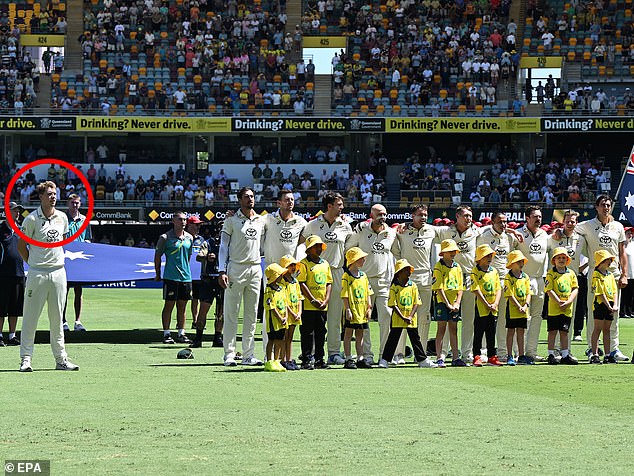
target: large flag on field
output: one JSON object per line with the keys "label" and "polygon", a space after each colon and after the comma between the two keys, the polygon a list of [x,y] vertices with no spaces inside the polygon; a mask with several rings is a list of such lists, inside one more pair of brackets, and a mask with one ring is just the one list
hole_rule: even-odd
{"label": "large flag on field", "polygon": [[[64,246],[65,265],[68,282],[90,284],[150,280],[155,277],[154,260],[154,249],[109,245],[76,241]],[[198,279],[200,275],[200,265],[193,255],[190,263],[193,278]]]}
{"label": "large flag on field", "polygon": [[634,225],[634,147],[633,147],[626,165],[617,194],[621,208],[621,210],[625,215],[630,224]]}

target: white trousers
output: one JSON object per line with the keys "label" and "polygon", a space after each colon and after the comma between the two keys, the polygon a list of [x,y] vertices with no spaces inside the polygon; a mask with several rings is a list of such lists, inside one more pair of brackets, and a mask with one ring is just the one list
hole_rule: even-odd
{"label": "white trousers", "polygon": [[532,293],[529,312],[528,333],[526,341],[526,355],[533,357],[537,356],[538,344],[541,326],[545,295],[544,290],[545,284],[544,280],[541,276],[540,278],[531,278],[530,280]]}
{"label": "white trousers", "polygon": [[496,330],[497,352],[498,357],[505,357],[511,353],[512,350],[506,349],[506,315],[507,299],[504,295],[504,279],[500,283],[502,292],[498,308],[498,317]]}
{"label": "white trousers", "polygon": [[341,296],[342,284],[343,268],[331,268],[331,272],[333,280],[331,288],[331,296],[328,304],[327,317],[327,353],[328,357],[340,353],[341,349],[341,331],[343,308],[343,302]]}
{"label": "white trousers", "polygon": [[431,303],[432,297],[431,284],[423,285],[419,280],[417,281],[414,275],[412,281],[417,285],[421,304],[418,308],[417,313],[417,318],[418,330],[422,345],[427,353],[427,343],[429,339],[429,333],[431,321]]}
{"label": "white trousers", "polygon": [[235,357],[238,322],[241,306],[243,313],[242,340],[242,354],[244,359],[254,356],[254,337],[256,326],[257,311],[262,275],[261,264],[243,264],[229,263],[227,270],[227,275],[229,279],[229,287],[225,290],[223,336],[225,357]]}
{"label": "white trousers", "polygon": [[53,355],[58,362],[66,358],[66,354],[62,321],[63,311],[66,300],[66,293],[67,289],[65,269],[63,267],[52,271],[39,271],[30,269],[26,280],[20,350],[20,357],[33,356],[35,337],[39,319],[46,302],[48,306],[48,314],[50,329],[50,341]]}

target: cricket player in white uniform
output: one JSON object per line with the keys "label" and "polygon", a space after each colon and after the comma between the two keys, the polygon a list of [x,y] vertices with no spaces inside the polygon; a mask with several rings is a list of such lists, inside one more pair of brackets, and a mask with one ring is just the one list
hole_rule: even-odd
{"label": "cricket player in white uniform", "polygon": [[428,218],[428,209],[426,205],[420,204],[413,207],[412,212],[412,222],[405,225],[397,234],[391,251],[396,259],[405,259],[415,268],[410,278],[417,286],[421,304],[417,309],[418,330],[422,343],[425,349],[429,338],[429,329],[431,321],[431,299],[432,295],[431,286],[432,275],[431,254],[436,233],[435,228],[426,223]]}
{"label": "cricket player in white uniform", "polygon": [[[456,223],[449,226],[436,227],[436,241],[440,243],[446,239],[453,239],[460,249],[454,260],[462,267],[464,287],[468,290],[471,286],[471,271],[475,264],[475,257],[476,241],[478,237],[486,228],[479,228],[472,224],[472,209],[467,206],[459,206],[456,210]],[[462,330],[461,335],[461,354],[464,361],[469,363],[473,361],[472,351],[473,345],[475,310],[475,295],[470,292],[464,292],[461,303]],[[444,341],[443,349],[447,346]],[[455,360],[459,356],[453,356]]]}
{"label": "cricket player in white uniform", "polygon": [[[578,281],[583,270],[581,263],[582,257],[587,253],[585,239],[578,233],[575,230],[578,220],[579,213],[572,210],[568,210],[564,213],[563,222],[564,223],[563,232],[559,229],[551,234],[548,243],[549,264],[551,261],[553,252],[555,248],[560,247],[566,248],[568,255],[571,259],[570,263],[567,267],[573,271],[578,277]],[[577,304],[580,299],[588,298],[579,294],[577,299],[573,300],[572,309],[573,322],[575,319]],[[558,343],[559,334],[556,341]],[[575,332],[577,330],[575,325]]]}
{"label": "cricket player in white uniform", "polygon": [[[595,207],[597,214],[596,218],[577,224],[576,229],[577,233],[584,237],[586,242],[588,260],[588,279],[590,280],[595,267],[594,258],[594,252],[601,250],[607,250],[614,256],[618,256],[618,262],[613,260],[609,270],[613,273],[618,284],[615,303],[616,307],[619,308],[620,290],[627,285],[627,277],[628,259],[625,251],[626,239],[623,225],[614,219],[611,214],[613,202],[610,196],[600,195],[595,202]],[[619,325],[617,312],[611,326],[611,354],[618,361],[625,361],[629,360],[619,349]],[[587,301],[588,305],[587,334],[588,345],[594,328],[594,320],[592,304],[595,296],[589,286]]]}
{"label": "cricket player in white uniform", "polygon": [[545,294],[544,295],[545,279],[548,263],[548,247],[549,237],[547,233],[540,228],[542,220],[541,208],[537,206],[529,206],[525,212],[526,224],[519,230],[525,240],[517,246],[528,260],[523,270],[530,278],[532,294],[530,304],[528,328],[528,335],[526,341],[526,356],[530,359],[542,362],[544,358],[538,355],[537,351],[543,311]]}
{"label": "cricket player in white uniform", "polygon": [[[485,229],[476,240],[476,247],[485,244],[489,245],[495,252],[491,265],[497,270],[500,277],[501,289],[504,289],[504,279],[509,270],[506,268],[508,254],[512,251],[516,249],[519,242],[513,235],[506,232],[507,217],[505,212],[501,211],[497,211],[492,214],[492,223],[491,227]],[[505,361],[508,354],[506,348],[506,331],[505,324],[506,307],[507,303],[503,292],[498,307],[498,312],[496,333],[497,347],[497,354],[500,361]]]}
{"label": "cricket player in white uniform", "polygon": [[[367,276],[373,293],[371,297],[373,307],[377,309],[380,336],[379,359],[381,359],[384,347],[390,332],[391,310],[388,305],[389,292],[394,273],[394,257],[391,251],[396,239],[396,231],[386,224],[387,212],[385,207],[380,204],[374,204],[371,209],[371,221],[359,223],[347,243],[346,248],[358,247],[368,255],[364,264],[361,269]],[[369,328],[364,333],[364,354],[366,362],[374,361]],[[404,356],[404,341],[405,333],[403,333],[399,347],[395,354],[396,363],[405,363]]]}
{"label": "cricket player in white uniform", "polygon": [[[29,266],[29,271],[26,279],[20,353],[21,359],[20,372],[32,372],[31,364],[38,321],[45,303],[48,307],[51,347],[56,363],[56,370],[79,370],[79,367],[68,360],[65,348],[62,320],[67,288],[64,264],[64,252],[62,247],[46,248],[28,244],[21,238],[18,243],[18,251],[23,259]],[[55,183],[48,181],[38,185],[37,190],[41,205],[24,219],[22,230],[26,236],[39,242],[52,243],[62,241],[69,230],[67,215],[55,209],[57,188]]]}
{"label": "cricket player in white uniform", "polygon": [[[346,243],[352,233],[352,228],[342,215],[344,204],[343,198],[339,193],[329,192],[322,198],[322,214],[307,224],[302,234],[303,238],[313,235],[318,235],[327,246],[321,256],[330,264],[333,281],[331,295],[337,297],[341,294],[343,270],[345,257]],[[334,298],[329,302],[327,314],[327,336],[328,364],[344,365],[345,361],[340,353],[341,347],[341,324],[343,309],[343,301],[339,298]]]}
{"label": "cricket player in white uniform", "polygon": [[240,208],[233,216],[226,218],[221,233],[221,242],[219,252],[218,268],[219,274],[218,278],[220,286],[225,290],[223,338],[224,344],[224,366],[236,366],[235,354],[238,319],[241,307],[243,311],[242,346],[243,356],[242,365],[261,365],[262,361],[254,357],[254,335],[256,327],[256,317],[262,277],[260,250],[261,241],[264,231],[264,219],[254,211],[254,191],[245,186],[238,193]]}
{"label": "cricket player in white uniform", "polygon": [[[273,213],[267,214],[262,217],[264,221],[264,235],[262,243],[262,247],[265,264],[265,268],[274,263],[279,263],[281,258],[286,255],[296,256],[298,244],[303,241],[302,232],[307,224],[306,220],[302,216],[298,215],[293,212],[295,202],[293,192],[289,190],[283,189],[278,194],[277,200],[278,210]],[[262,342],[265,350],[268,340],[268,336],[266,327],[267,323],[267,319],[263,319],[262,332]],[[266,280],[265,275],[262,279]]]}

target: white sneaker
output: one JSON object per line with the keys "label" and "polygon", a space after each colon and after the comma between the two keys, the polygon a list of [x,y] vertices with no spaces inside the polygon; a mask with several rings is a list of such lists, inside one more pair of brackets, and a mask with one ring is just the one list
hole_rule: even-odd
{"label": "white sneaker", "polygon": [[378,363],[378,367],[381,368],[388,368],[389,366],[388,362],[384,359],[380,359]]}
{"label": "white sneaker", "polygon": [[426,358],[426,359],[418,363],[418,367],[421,368],[437,368],[438,366],[437,364],[430,359],[428,358]]}
{"label": "white sneaker", "polygon": [[329,355],[327,363],[330,365],[344,365],[346,361],[345,360],[340,354],[334,354],[330,356]]}
{"label": "white sneaker", "polygon": [[79,370],[79,366],[75,364],[74,364],[67,359],[64,359],[64,360],[57,362],[55,370],[72,371],[77,371]]}
{"label": "white sneaker", "polygon": [[[484,364],[488,363],[488,357],[485,353],[484,355],[481,355],[481,362]],[[469,356],[465,362],[471,364],[473,364],[474,359],[473,356]]]}
{"label": "white sneaker", "polygon": [[395,357],[396,361],[397,366],[398,365],[402,365],[406,363],[405,360],[404,356],[403,354],[399,354]]}
{"label": "white sneaker", "polygon": [[469,354],[464,361],[469,364],[472,364],[474,360],[474,359],[473,355]]}
{"label": "white sneaker", "polygon": [[32,372],[33,370],[31,364],[31,358],[30,356],[26,356],[21,359],[21,364],[19,370],[21,372]]}
{"label": "white sneaker", "polygon": [[573,337],[573,341],[577,342],[581,342],[583,340],[581,335],[577,335]]}
{"label": "white sneaker", "polygon": [[370,365],[373,366],[375,365],[375,362],[372,356],[368,356],[363,359]]}
{"label": "white sneaker", "polygon": [[224,366],[229,367],[233,367],[237,366],[237,363],[233,355],[226,355],[224,359]]}
{"label": "white sneaker", "polygon": [[260,366],[263,364],[262,361],[252,356],[250,357],[244,358],[241,363],[242,365],[253,366]]}
{"label": "white sneaker", "polygon": [[611,353],[615,359],[615,360],[620,361],[629,361],[629,358],[624,355],[621,351],[617,349]]}
{"label": "white sneaker", "polygon": [[69,331],[69,326],[67,322],[64,322],[63,325],[63,331]]}

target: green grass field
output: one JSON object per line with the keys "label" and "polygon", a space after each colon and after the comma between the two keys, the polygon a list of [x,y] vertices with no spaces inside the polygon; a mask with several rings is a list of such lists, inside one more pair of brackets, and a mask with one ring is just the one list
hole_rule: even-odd
{"label": "green grass field", "polygon": [[[627,474],[634,462],[631,430],[634,425],[634,401],[631,397],[634,365],[555,367],[544,365],[511,368],[419,369],[412,364],[394,369],[305,371],[274,374],[250,368],[226,369],[220,364],[223,350],[207,347],[195,350],[195,361],[175,360],[179,346],[164,346],[160,341],[160,290],[87,289],[84,294],[86,335],[69,335],[67,349],[72,360],[82,366],[80,372],[55,372],[49,344],[36,345],[33,374],[18,374],[19,348],[2,348],[0,400],[4,402],[4,422],[0,446],[4,459],[51,459],[52,474],[273,474],[498,474],[504,472],[540,474]],[[622,351],[631,356],[634,340],[634,320],[622,320]],[[584,345],[574,345],[573,353],[582,358]],[[48,319],[43,315],[39,328],[48,329]]]}

